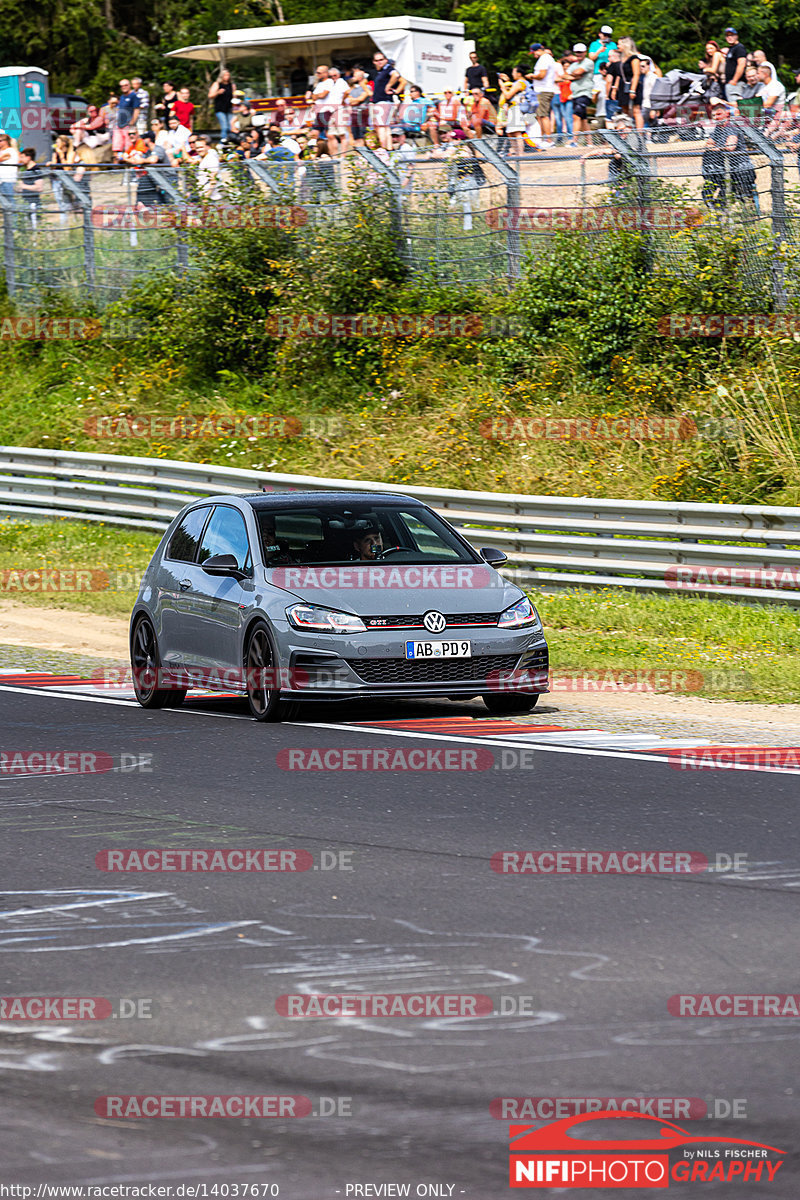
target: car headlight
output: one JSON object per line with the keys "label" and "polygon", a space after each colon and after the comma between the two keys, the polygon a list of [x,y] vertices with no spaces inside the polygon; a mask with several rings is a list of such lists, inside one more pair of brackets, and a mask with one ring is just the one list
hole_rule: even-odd
{"label": "car headlight", "polygon": [[498,621],[498,626],[502,628],[541,627],[541,622],[537,611],[528,598],[524,597],[514,605],[503,612]]}
{"label": "car headlight", "polygon": [[296,603],[285,610],[289,621],[295,628],[308,631],[345,634],[365,632],[365,626],[360,617],[343,612],[301,603]]}

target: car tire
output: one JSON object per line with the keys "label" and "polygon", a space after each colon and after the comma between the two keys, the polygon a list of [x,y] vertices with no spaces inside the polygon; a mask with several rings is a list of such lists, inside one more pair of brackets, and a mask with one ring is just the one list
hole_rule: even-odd
{"label": "car tire", "polygon": [[531,711],[536,705],[539,699],[539,694],[533,694],[521,693],[491,693],[482,695],[483,701],[490,713],[495,716],[518,714],[523,714]]}
{"label": "car tire", "polygon": [[131,666],[134,690],[138,703],[145,709],[159,709],[167,707],[179,707],[185,698],[187,689],[174,689],[161,688],[157,686],[161,669],[160,656],[154,627],[148,616],[141,616],[134,627],[131,642]]}
{"label": "car tire", "polygon": [[259,687],[258,678],[260,672],[275,669],[275,655],[269,631],[265,623],[259,621],[249,632],[244,658],[244,664],[247,700],[252,717],[258,722],[278,722],[291,719],[297,712],[298,703],[281,700],[279,688],[268,688],[264,682]]}

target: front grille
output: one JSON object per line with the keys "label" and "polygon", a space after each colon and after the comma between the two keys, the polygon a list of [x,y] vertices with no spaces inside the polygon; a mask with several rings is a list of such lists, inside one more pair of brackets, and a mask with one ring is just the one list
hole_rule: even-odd
{"label": "front grille", "polygon": [[472,681],[485,679],[493,672],[514,670],[519,658],[519,654],[480,656],[470,658],[422,661],[393,658],[374,658],[348,661],[348,665],[364,682],[380,684]]}
{"label": "front grille", "polygon": [[[404,615],[372,616],[361,617],[368,629],[376,628],[385,629],[409,629],[424,628],[422,614],[412,615]],[[497,626],[499,613],[464,613],[462,614],[443,614],[448,628],[454,627],[477,626]]]}

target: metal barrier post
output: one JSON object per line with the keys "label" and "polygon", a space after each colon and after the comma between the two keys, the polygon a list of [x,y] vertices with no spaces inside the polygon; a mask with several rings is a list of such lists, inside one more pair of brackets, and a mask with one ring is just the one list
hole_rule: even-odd
{"label": "metal barrier post", "polygon": [[4,197],[0,195],[0,207],[3,217],[4,263],[7,293],[9,297],[13,297],[16,291],[14,240],[14,205]]}
{"label": "metal barrier post", "polygon": [[777,311],[785,310],[787,300],[785,282],[784,266],[780,255],[781,245],[787,234],[787,223],[785,202],[784,153],[758,129],[750,125],[744,125],[742,131],[745,141],[768,159],[770,165],[772,214],[771,215],[771,226],[777,253],[773,256],[771,268],[773,303]]}
{"label": "metal barrier post", "polygon": [[400,249],[401,256],[408,262],[408,253],[406,249],[406,244],[403,240],[403,230],[402,181],[396,172],[382,161],[370,148],[363,146],[355,148],[357,152],[387,183],[391,192],[393,222]]}
{"label": "metal barrier post", "polygon": [[[175,205],[181,209],[185,209],[187,205],[186,197],[180,192],[176,186],[169,182],[161,168],[147,167],[146,173],[160,191],[166,193]],[[179,227],[176,237],[176,255],[179,272],[182,273],[188,269],[188,243],[186,238]]]}
{"label": "metal barrier post", "polygon": [[83,228],[84,264],[89,288],[92,293],[95,289],[95,256],[94,227],[92,221],[92,202],[87,183],[87,192],[76,184],[67,171],[62,171],[59,177],[62,184],[78,201],[82,207]]}
{"label": "metal barrier post", "polygon": [[471,144],[476,153],[492,164],[505,181],[507,211],[516,215],[507,226],[508,275],[510,280],[519,279],[521,266],[520,237],[517,218],[520,205],[520,181],[519,174],[498,152],[486,139],[476,138]]}

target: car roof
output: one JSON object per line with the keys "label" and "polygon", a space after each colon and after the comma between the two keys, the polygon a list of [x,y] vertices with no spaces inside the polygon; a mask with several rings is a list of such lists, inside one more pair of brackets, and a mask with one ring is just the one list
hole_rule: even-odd
{"label": "car roof", "polygon": [[[260,492],[239,495],[237,498],[250,504],[254,510],[259,511],[297,506],[305,506],[323,503],[348,504],[373,507],[380,504],[393,503],[401,503],[405,505],[423,506],[421,501],[407,495],[378,492],[331,491],[288,492],[284,493],[272,492],[268,493]],[[210,499],[222,499],[214,497]]]}

